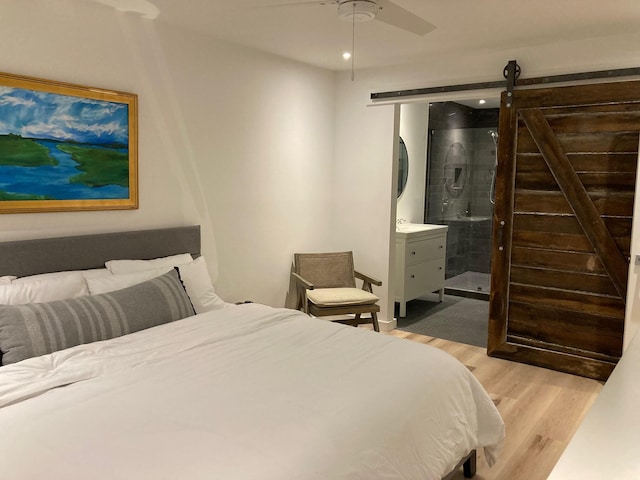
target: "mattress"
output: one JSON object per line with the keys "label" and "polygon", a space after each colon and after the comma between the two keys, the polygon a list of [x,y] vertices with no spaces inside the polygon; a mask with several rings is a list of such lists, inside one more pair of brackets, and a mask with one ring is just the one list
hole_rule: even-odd
{"label": "mattress", "polygon": [[504,436],[504,424],[490,397],[466,367],[446,353],[430,346],[308,317],[300,312],[246,303],[212,311],[108,340],[82,345],[0,367],[0,462],[3,480],[55,478],[68,480],[173,479],[281,480],[286,479],[440,479],[471,451],[482,447],[490,464],[495,460]]}

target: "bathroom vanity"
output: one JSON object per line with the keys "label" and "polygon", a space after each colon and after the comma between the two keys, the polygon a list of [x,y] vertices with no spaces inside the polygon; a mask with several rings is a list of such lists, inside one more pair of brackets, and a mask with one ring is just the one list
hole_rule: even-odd
{"label": "bathroom vanity", "polygon": [[447,233],[448,227],[444,225],[416,224],[403,223],[396,226],[396,234],[395,301],[400,304],[400,317],[406,317],[406,302],[439,290],[439,300],[443,301],[444,291]]}

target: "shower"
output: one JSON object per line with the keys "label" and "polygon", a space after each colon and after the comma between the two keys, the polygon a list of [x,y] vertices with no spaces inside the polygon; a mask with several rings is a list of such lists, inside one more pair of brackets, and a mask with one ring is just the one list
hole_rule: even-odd
{"label": "shower", "polygon": [[491,172],[492,177],[490,191],[489,196],[489,200],[492,205],[495,205],[495,186],[497,166],[497,151],[498,133],[494,130],[489,130],[488,132],[491,137],[494,143],[495,149],[495,160],[493,168]]}
{"label": "shower", "polygon": [[427,156],[427,183],[425,203],[425,223],[448,225],[445,273],[445,293],[488,300],[490,291],[492,221],[496,190],[496,182],[499,108],[479,108],[454,102],[432,102],[429,109]]}

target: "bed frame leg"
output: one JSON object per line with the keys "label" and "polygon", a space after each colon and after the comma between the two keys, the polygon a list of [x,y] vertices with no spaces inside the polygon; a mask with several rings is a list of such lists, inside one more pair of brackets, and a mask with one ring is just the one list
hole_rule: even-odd
{"label": "bed frame leg", "polygon": [[463,472],[465,478],[473,478],[476,473],[476,450],[473,450],[469,456],[463,464]]}
{"label": "bed frame leg", "polygon": [[441,479],[444,480],[452,480],[456,476],[461,466],[463,467],[463,473],[465,478],[471,478],[475,476],[476,472],[476,450],[472,450],[466,457],[459,461],[456,467],[450,472]]}

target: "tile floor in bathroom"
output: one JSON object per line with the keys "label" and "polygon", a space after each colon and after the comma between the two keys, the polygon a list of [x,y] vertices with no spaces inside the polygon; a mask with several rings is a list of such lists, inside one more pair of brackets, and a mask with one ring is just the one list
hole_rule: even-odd
{"label": "tile floor in bathroom", "polygon": [[445,280],[445,288],[450,289],[461,290],[471,292],[479,292],[489,294],[490,290],[490,274],[468,271]]}

